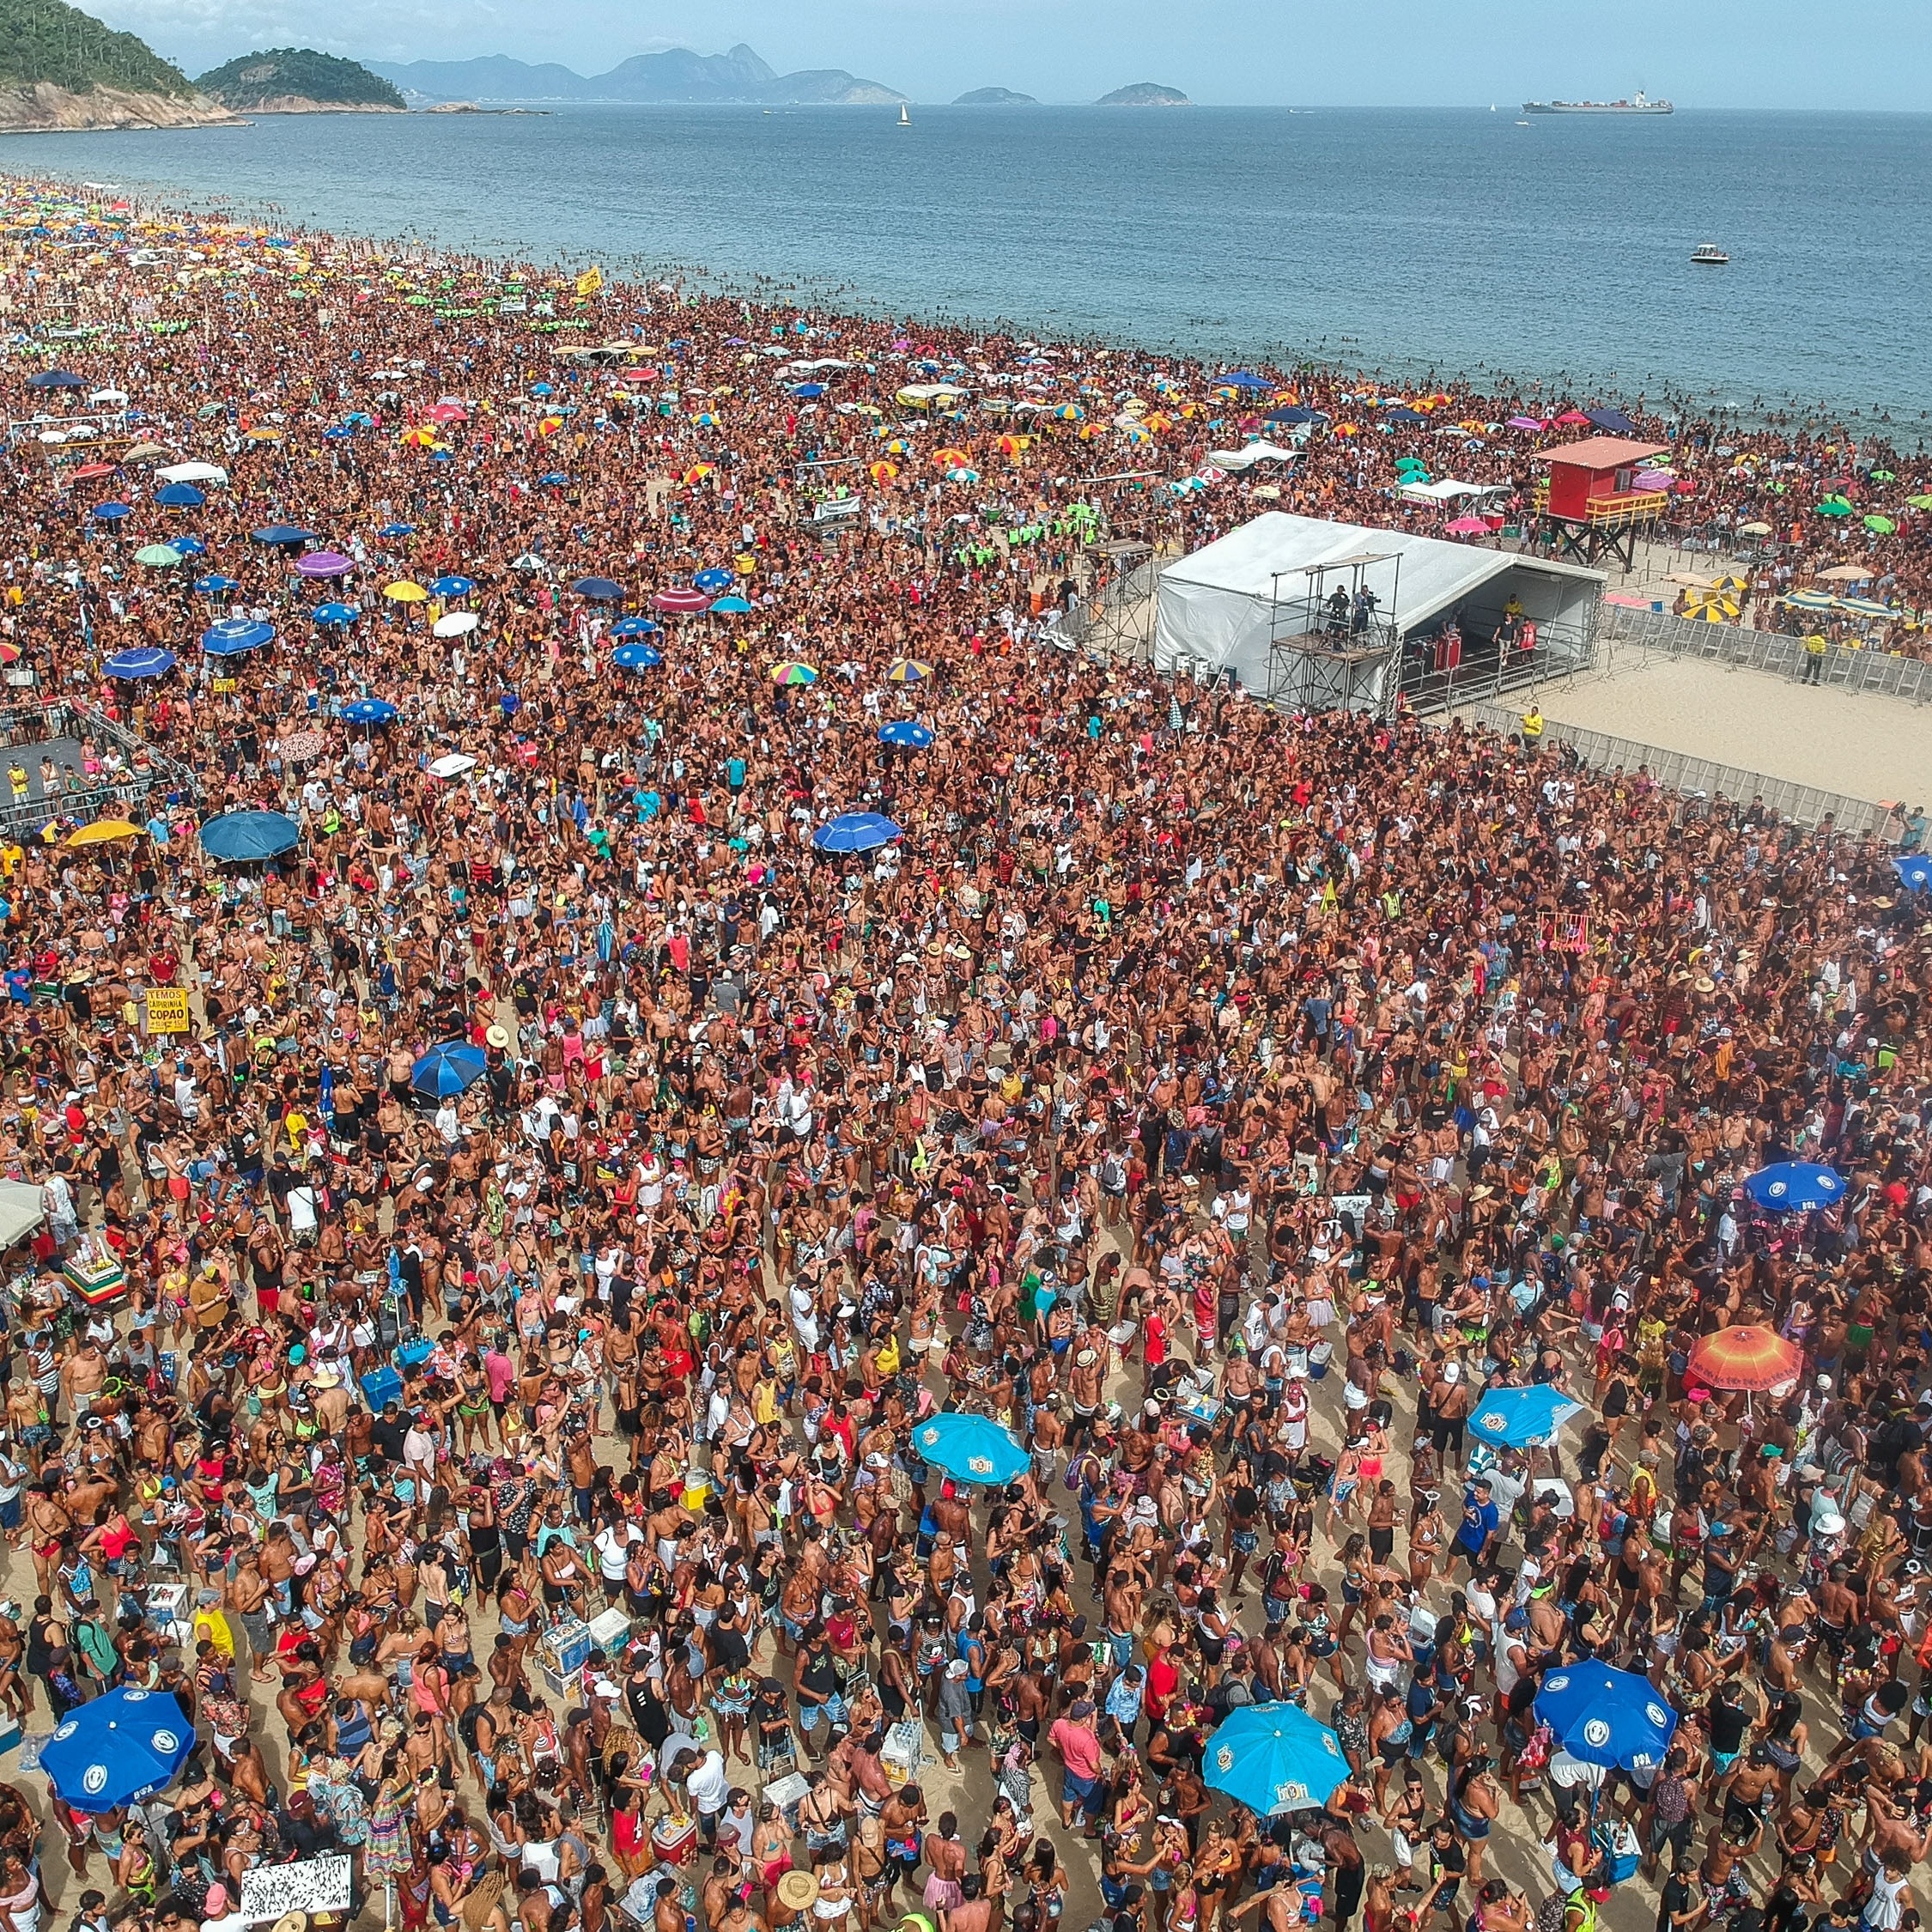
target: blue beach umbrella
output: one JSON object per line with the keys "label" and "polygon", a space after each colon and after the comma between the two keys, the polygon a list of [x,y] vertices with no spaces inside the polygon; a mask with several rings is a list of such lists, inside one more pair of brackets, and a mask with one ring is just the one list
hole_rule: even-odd
{"label": "blue beach umbrella", "polygon": [[359,614],[357,608],[338,601],[328,601],[316,606],[311,614],[313,623],[325,628],[345,628],[355,622]]}
{"label": "blue beach umbrella", "polygon": [[791,386],[789,393],[795,398],[805,399],[812,399],[823,397],[827,392],[825,384],[813,382],[803,382]]}
{"label": "blue beach umbrella", "polygon": [[925,749],[933,742],[933,733],[927,728],[914,720],[899,720],[881,727],[878,733],[880,740],[888,744],[910,749]]}
{"label": "blue beach umbrella", "polygon": [[1559,1743],[1576,1759],[1608,1769],[1643,1770],[1660,1765],[1678,1723],[1678,1715],[1659,1695],[1645,1676],[1590,1662],[1565,1666],[1546,1676],[1534,1702],[1536,1716],[1550,1725]]}
{"label": "blue beach umbrella", "polygon": [[710,593],[728,589],[734,580],[732,571],[720,567],[709,567],[696,573],[691,580],[695,587]]}
{"label": "blue beach umbrella", "polygon": [[1771,1212],[1804,1212],[1830,1206],[1843,1198],[1846,1183],[1832,1169],[1814,1163],[1788,1162],[1775,1163],[1748,1176],[1744,1184],[1747,1194],[1759,1206]]}
{"label": "blue beach umbrella", "polygon": [[164,1788],[179,1771],[195,1745],[194,1730],[173,1694],[123,1686],[76,1709],[54,1731],[41,1752],[40,1765],[57,1796],[75,1809],[99,1815]]}
{"label": "blue beach umbrella", "polygon": [[373,726],[391,723],[399,715],[398,708],[393,703],[380,699],[360,699],[343,706],[341,714],[344,720],[351,723]]}
{"label": "blue beach umbrella", "polygon": [[220,622],[206,629],[200,638],[203,647],[209,654],[216,656],[238,655],[259,648],[272,641],[276,633],[270,623],[244,619],[231,619]]}
{"label": "blue beach umbrella", "polygon": [[171,483],[164,485],[155,492],[153,500],[159,506],[173,508],[194,508],[203,507],[207,500],[204,493],[187,483]]}
{"label": "blue beach umbrella", "polygon": [[663,662],[661,653],[649,644],[640,642],[620,643],[612,653],[612,661],[621,668],[630,670],[643,670],[655,667]]}
{"label": "blue beach umbrella", "polygon": [[476,588],[474,580],[458,574],[450,574],[435,578],[426,586],[433,594],[440,598],[465,596]]}
{"label": "blue beach umbrella", "polygon": [[183,533],[170,537],[168,543],[184,559],[204,556],[208,547],[205,541],[196,536]]}
{"label": "blue beach umbrella", "polygon": [[106,676],[118,679],[137,680],[160,677],[175,666],[178,660],[175,653],[159,647],[140,647],[115,653],[104,661],[102,668]]}
{"label": "blue beach umbrella", "polygon": [[569,479],[566,473],[559,471],[553,471],[542,474],[538,479],[539,485],[545,487],[560,488],[567,486]]}
{"label": "blue beach umbrella", "polygon": [[107,501],[94,506],[89,513],[94,519],[105,522],[115,522],[125,519],[131,513],[129,505],[117,501]]}
{"label": "blue beach umbrella", "polygon": [[709,607],[711,614],[735,615],[749,613],[754,608],[749,601],[740,596],[728,595],[715,599]]}
{"label": "blue beach umbrella", "polygon": [[192,587],[197,592],[210,595],[225,594],[240,587],[237,580],[219,573],[210,573],[195,580]]}
{"label": "blue beach umbrella", "polygon": [[380,527],[377,532],[378,537],[386,539],[404,537],[414,533],[415,526],[407,523],[392,522]]}
{"label": "blue beach umbrella", "polygon": [[576,580],[570,586],[574,592],[592,601],[605,602],[617,602],[623,599],[624,593],[623,586],[613,580],[602,577],[591,576]]}
{"label": "blue beach umbrella", "polygon": [[1895,857],[1892,862],[1901,882],[1909,889],[1915,891],[1923,891],[1932,888],[1932,860],[1918,854],[1902,857]]}
{"label": "blue beach umbrella", "polygon": [[279,524],[256,528],[250,532],[252,540],[273,547],[289,547],[317,539],[318,532],[293,525]]}
{"label": "blue beach umbrella", "polygon": [[356,432],[353,426],[345,423],[331,427],[323,432],[324,440],[352,440]]}
{"label": "blue beach umbrella", "polygon": [[1008,1431],[987,1417],[947,1412],[936,1414],[914,1428],[912,1438],[920,1459],[969,1482],[993,1485],[1010,1481],[1030,1467],[1030,1456]]}
{"label": "blue beach umbrella", "polygon": [[295,848],[301,841],[297,822],[284,814],[271,811],[239,811],[226,813],[204,823],[199,831],[203,849],[216,859],[234,861],[251,861],[269,859]]}
{"label": "blue beach umbrella", "polygon": [[1336,1734],[1292,1704],[1272,1701],[1236,1709],[1207,1739],[1204,1753],[1205,1782],[1264,1818],[1322,1805],[1348,1774],[1348,1765]]}
{"label": "blue beach umbrella", "polygon": [[411,1067],[410,1085],[417,1092],[431,1097],[447,1097],[461,1093],[483,1074],[487,1066],[483,1052],[465,1041],[446,1041],[430,1048]]}
{"label": "blue beach umbrella", "polygon": [[1497,1388],[1484,1391],[1470,1419],[1470,1431],[1494,1446],[1520,1447],[1551,1440],[1564,1423],[1584,1406],[1563,1391],[1545,1384],[1528,1387]]}
{"label": "blue beach umbrella", "polygon": [[661,628],[655,621],[641,617],[622,618],[611,626],[610,635],[617,640],[635,639],[657,635]]}
{"label": "blue beach umbrella", "polygon": [[888,817],[874,813],[841,814],[814,830],[811,841],[819,850],[836,854],[860,854],[890,843],[902,836],[902,828]]}

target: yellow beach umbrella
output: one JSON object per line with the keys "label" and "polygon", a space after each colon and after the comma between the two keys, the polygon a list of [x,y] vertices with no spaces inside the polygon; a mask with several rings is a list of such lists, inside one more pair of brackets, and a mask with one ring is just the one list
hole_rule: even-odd
{"label": "yellow beach umbrella", "polygon": [[116,841],[143,835],[143,828],[124,819],[107,818],[95,821],[79,828],[70,835],[66,842],[71,848]]}
{"label": "yellow beach umbrella", "polygon": [[403,580],[384,587],[383,595],[392,601],[404,604],[423,603],[429,594],[423,586],[411,580]]}

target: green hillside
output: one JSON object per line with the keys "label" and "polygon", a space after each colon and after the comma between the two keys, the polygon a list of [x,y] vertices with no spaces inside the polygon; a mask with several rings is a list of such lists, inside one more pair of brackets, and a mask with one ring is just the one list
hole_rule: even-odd
{"label": "green hillside", "polygon": [[184,98],[194,91],[184,73],[155,54],[135,34],[116,31],[61,0],[0,0],[0,86],[29,86],[43,81],[79,94],[100,85]]}
{"label": "green hillside", "polygon": [[280,97],[295,96],[327,105],[403,109],[406,104],[395,87],[356,62],[307,48],[269,50],[242,56],[197,77],[197,88],[229,107],[245,111]]}

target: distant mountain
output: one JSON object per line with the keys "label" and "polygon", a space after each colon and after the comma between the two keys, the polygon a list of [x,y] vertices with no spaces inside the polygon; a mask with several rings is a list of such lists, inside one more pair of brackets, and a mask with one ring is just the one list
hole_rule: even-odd
{"label": "distant mountain", "polygon": [[988,87],[972,90],[958,97],[952,105],[977,106],[1038,105],[1035,96],[999,87]]}
{"label": "distant mountain", "polygon": [[357,63],[311,49],[284,48],[244,55],[199,76],[197,84],[205,94],[231,107],[246,112],[404,112],[407,105],[395,86]]}
{"label": "distant mountain", "polygon": [[0,0],[0,131],[202,125],[232,118],[227,109],[198,94],[185,76],[132,33],[111,29],[97,19],[59,0]]}
{"label": "distant mountain", "polygon": [[632,57],[604,75],[586,77],[556,64],[531,64],[501,55],[458,62],[370,63],[374,71],[396,84],[410,100],[420,104],[444,101],[812,105],[890,105],[908,98],[880,84],[836,69],[804,70],[780,76],[749,47],[741,44],[722,55],[702,56],[683,47]]}
{"label": "distant mountain", "polygon": [[1188,96],[1178,90],[1153,82],[1140,82],[1124,87],[1103,97],[1097,105],[1133,106],[1182,106],[1192,105]]}

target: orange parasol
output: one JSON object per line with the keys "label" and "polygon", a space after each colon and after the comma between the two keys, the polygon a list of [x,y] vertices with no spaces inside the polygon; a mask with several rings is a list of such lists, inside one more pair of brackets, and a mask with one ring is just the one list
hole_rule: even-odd
{"label": "orange parasol", "polygon": [[1687,1377],[1724,1390],[1764,1392],[1795,1381],[1802,1368],[1802,1351],[1767,1327],[1753,1324],[1728,1327],[1699,1340],[1690,1352]]}

